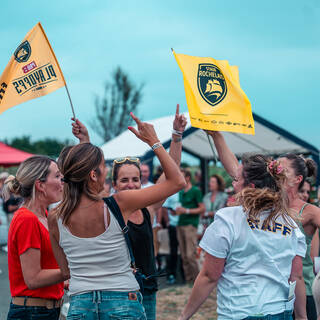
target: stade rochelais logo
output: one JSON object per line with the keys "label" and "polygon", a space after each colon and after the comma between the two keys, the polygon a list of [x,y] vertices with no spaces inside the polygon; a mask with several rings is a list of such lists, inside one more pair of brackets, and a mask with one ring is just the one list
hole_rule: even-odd
{"label": "stade rochelais logo", "polygon": [[27,40],[20,44],[14,53],[15,60],[20,63],[22,63],[27,62],[31,54],[31,47],[28,41]]}
{"label": "stade rochelais logo", "polygon": [[206,63],[204,64],[199,64],[197,80],[198,88],[200,94],[205,101],[211,105],[214,106],[221,102],[225,98],[227,91],[227,87],[225,79],[221,71],[218,67],[213,64]]}

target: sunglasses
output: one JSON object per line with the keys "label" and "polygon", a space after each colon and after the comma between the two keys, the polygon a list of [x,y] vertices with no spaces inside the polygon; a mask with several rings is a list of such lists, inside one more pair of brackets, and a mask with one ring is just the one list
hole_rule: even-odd
{"label": "sunglasses", "polygon": [[136,157],[124,157],[122,158],[118,158],[113,161],[113,164],[121,164],[127,161],[132,162],[139,164],[140,164],[140,159]]}

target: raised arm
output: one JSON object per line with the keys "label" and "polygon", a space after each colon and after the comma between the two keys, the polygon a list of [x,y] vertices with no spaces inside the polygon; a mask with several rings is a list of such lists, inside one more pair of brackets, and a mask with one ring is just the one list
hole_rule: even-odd
{"label": "raised arm", "polygon": [[72,118],[72,119],[74,122],[72,124],[72,132],[74,136],[78,139],[79,139],[79,143],[89,143],[90,141],[90,139],[88,131],[85,125],[77,119]]}
{"label": "raised arm", "polygon": [[[177,104],[175,116],[173,123],[173,127],[171,144],[170,145],[169,154],[173,160],[174,160],[178,167],[180,167],[182,148],[182,136],[185,129],[187,123],[187,119],[186,118],[183,114],[179,114],[179,104]],[[155,204],[154,204],[148,208],[151,213],[156,211],[156,210],[160,208],[166,199],[165,199]],[[166,178],[164,173],[158,178],[157,183],[163,182]]]}
{"label": "raised arm", "polygon": [[177,192],[185,186],[185,180],[177,165],[160,143],[158,138],[152,125],[141,121],[131,113],[131,115],[137,124],[138,128],[129,127],[128,129],[134,133],[139,139],[146,143],[151,147],[153,146],[154,151],[159,160],[164,172],[166,178],[164,181],[160,182],[153,186],[139,190],[130,190],[122,191],[114,195],[115,198],[124,216],[126,221],[131,213],[138,209],[146,207],[165,199],[169,196]]}
{"label": "raised arm", "polygon": [[233,153],[229,148],[227,145],[225,140],[221,132],[217,131],[206,131],[213,139],[216,148],[218,153],[219,158],[225,169],[232,178],[236,177],[236,173],[239,166],[239,163],[237,159]]}

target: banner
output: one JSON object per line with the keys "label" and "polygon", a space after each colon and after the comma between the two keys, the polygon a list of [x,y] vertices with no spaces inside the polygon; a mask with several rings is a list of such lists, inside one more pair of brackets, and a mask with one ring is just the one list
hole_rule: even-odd
{"label": "banner", "polygon": [[192,126],[206,130],[221,131],[227,131],[254,135],[254,122],[252,114],[250,101],[240,87],[238,66],[229,66],[228,60],[216,60],[212,58],[206,58],[177,54],[173,51],[174,55],[183,75],[187,103]]}
{"label": "banner", "polygon": [[50,93],[66,85],[65,81],[57,60],[43,29],[39,22],[26,36],[22,42],[17,48],[0,78],[0,114],[6,110],[12,107],[32,99],[40,97]]}

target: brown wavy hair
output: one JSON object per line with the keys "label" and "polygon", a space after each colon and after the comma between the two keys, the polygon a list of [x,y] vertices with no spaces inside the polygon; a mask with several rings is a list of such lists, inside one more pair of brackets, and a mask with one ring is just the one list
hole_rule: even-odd
{"label": "brown wavy hair", "polygon": [[70,147],[66,147],[62,150],[58,160],[58,166],[64,177],[63,179],[64,183],[63,199],[56,209],[57,216],[62,219],[63,224],[67,224],[70,217],[79,204],[81,196],[84,194],[91,200],[98,201],[102,198],[97,193],[89,187],[90,173],[93,169],[99,177],[100,173],[99,166],[104,158],[102,151],[99,147],[95,146],[90,143],[83,143]]}
{"label": "brown wavy hair", "polygon": [[263,223],[263,228],[273,225],[276,219],[281,216],[288,225],[294,227],[293,220],[297,219],[296,214],[290,211],[288,198],[284,189],[284,184],[286,180],[286,174],[279,161],[274,160],[270,157],[263,155],[253,155],[249,156],[245,156],[242,160],[243,168],[243,175],[246,187],[236,195],[236,203],[241,205],[251,221],[257,220],[262,212],[267,211],[270,213]]}

